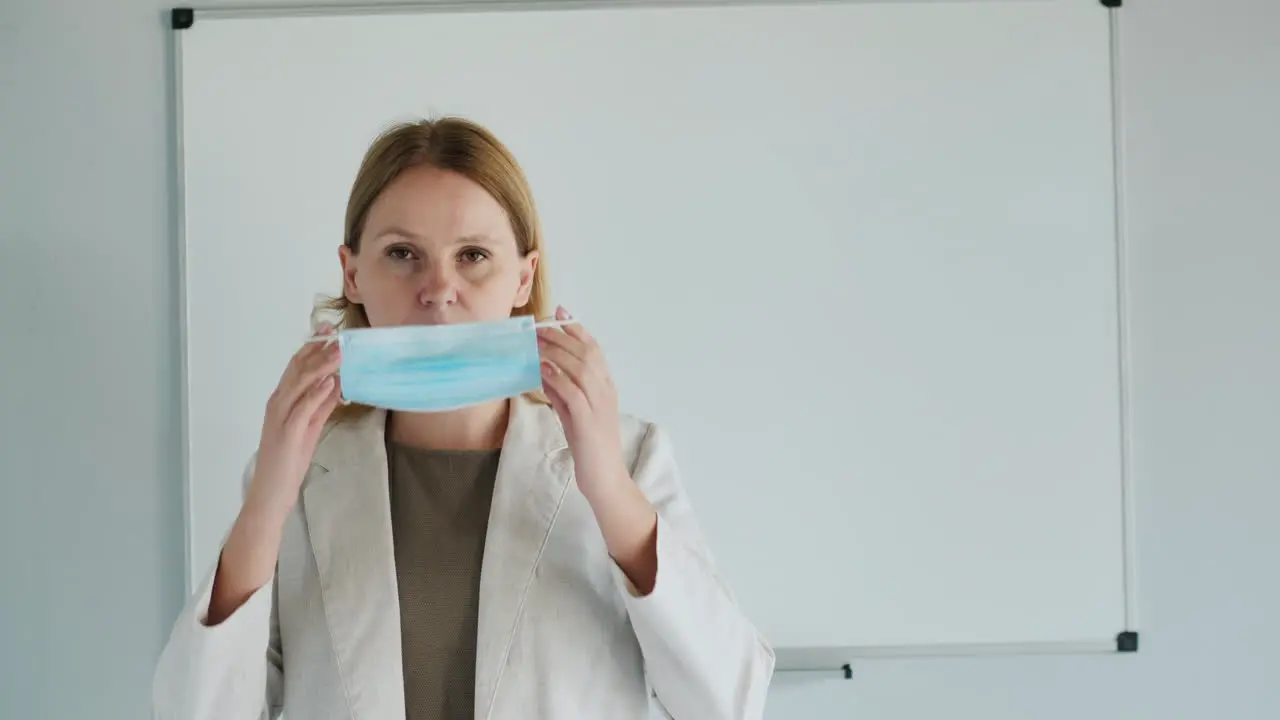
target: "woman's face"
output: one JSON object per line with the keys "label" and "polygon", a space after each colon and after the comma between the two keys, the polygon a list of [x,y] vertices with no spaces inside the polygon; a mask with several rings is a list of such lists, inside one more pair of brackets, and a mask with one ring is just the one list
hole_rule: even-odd
{"label": "woman's face", "polygon": [[362,304],[372,326],[448,324],[503,319],[528,301],[537,260],[536,251],[521,257],[508,217],[500,204],[480,186],[458,173],[420,166],[402,173],[375,201],[368,212],[358,255],[345,246],[340,248],[345,294],[350,301]]}

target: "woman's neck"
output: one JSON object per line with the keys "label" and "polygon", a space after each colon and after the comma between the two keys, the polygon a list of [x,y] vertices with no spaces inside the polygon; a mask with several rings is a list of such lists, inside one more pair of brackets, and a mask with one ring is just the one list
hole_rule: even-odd
{"label": "woman's neck", "polygon": [[417,413],[395,412],[387,416],[387,433],[393,441],[415,447],[444,450],[484,450],[501,448],[506,433],[511,401],[505,399],[452,411],[436,413]]}

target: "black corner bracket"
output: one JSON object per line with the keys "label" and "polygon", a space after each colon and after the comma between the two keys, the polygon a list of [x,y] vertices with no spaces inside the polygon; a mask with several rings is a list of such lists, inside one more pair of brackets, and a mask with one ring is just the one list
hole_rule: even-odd
{"label": "black corner bracket", "polygon": [[842,666],[843,676],[845,680],[852,679],[853,676],[851,664],[846,663]]}
{"label": "black corner bracket", "polygon": [[1100,0],[1100,3],[1105,7],[1114,9],[1122,6],[1123,4],[1122,0]]}
{"label": "black corner bracket", "polygon": [[1117,652],[1137,652],[1139,647],[1139,633],[1132,631],[1123,631],[1118,634],[1116,638],[1116,646]]}
{"label": "black corner bracket", "polygon": [[190,28],[194,22],[194,9],[187,7],[176,7],[171,10],[171,27],[175,30],[184,30]]}

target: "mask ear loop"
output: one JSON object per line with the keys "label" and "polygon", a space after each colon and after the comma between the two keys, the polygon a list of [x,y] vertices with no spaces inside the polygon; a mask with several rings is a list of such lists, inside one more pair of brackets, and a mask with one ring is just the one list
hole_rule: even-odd
{"label": "mask ear loop", "polygon": [[536,322],[534,325],[535,328],[551,327],[563,327],[567,325],[576,324],[579,322],[577,319],[571,318],[566,320],[547,320]]}
{"label": "mask ear loop", "polygon": [[334,334],[324,335],[314,335],[304,340],[304,344],[328,341],[337,343],[339,341],[339,337],[335,332]]}

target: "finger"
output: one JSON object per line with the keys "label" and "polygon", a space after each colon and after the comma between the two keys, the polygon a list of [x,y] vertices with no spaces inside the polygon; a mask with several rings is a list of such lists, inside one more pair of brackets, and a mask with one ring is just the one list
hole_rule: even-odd
{"label": "finger", "polygon": [[341,364],[341,349],[335,342],[326,346],[318,352],[307,358],[300,368],[297,378],[298,382],[306,386],[311,385],[324,375],[335,373]]}
{"label": "finger", "polygon": [[[317,353],[332,345],[336,339],[337,330],[331,323],[325,322],[317,326],[312,335],[294,354],[293,360],[302,361],[309,357],[313,357]],[[333,337],[333,339],[319,340],[314,338],[321,337]]]}
{"label": "finger", "polygon": [[557,413],[561,415],[562,421],[568,421],[574,416],[580,416],[586,404],[584,395],[578,387],[559,370],[548,363],[542,363],[543,388]]}
{"label": "finger", "polygon": [[[592,346],[597,344],[594,338],[579,321],[562,326],[563,331],[570,336],[578,340],[586,346]],[[556,317],[559,320],[571,320],[572,316],[562,306],[557,308]]]}
{"label": "finger", "polygon": [[540,349],[540,357],[568,376],[584,392],[587,388],[589,373],[589,367],[583,360],[573,355],[562,347],[553,346],[549,344],[541,344]]}
{"label": "finger", "polygon": [[331,376],[329,377],[334,380],[330,391],[308,423],[308,433],[312,438],[320,431],[341,401],[341,390],[339,380]]}
{"label": "finger", "polygon": [[306,392],[291,411],[286,423],[287,427],[296,430],[304,430],[310,426],[312,418],[331,395],[336,381],[332,376],[327,376],[308,388]]}
{"label": "finger", "polygon": [[567,405],[564,400],[556,390],[552,387],[551,383],[544,378],[543,386],[543,390],[551,404],[552,408],[561,419],[562,424],[566,423],[570,418],[570,416]]}
{"label": "finger", "polygon": [[577,357],[585,361],[589,354],[590,348],[575,337],[569,335],[561,329],[552,327],[544,327],[537,330],[540,348],[545,343],[553,344],[562,348]]}
{"label": "finger", "polygon": [[279,382],[280,387],[288,386],[294,383],[312,358],[319,356],[332,343],[324,342],[307,342],[294,353],[281,375]]}
{"label": "finger", "polygon": [[281,394],[281,404],[286,413],[293,407],[306,392],[323,378],[327,376],[331,376],[338,371],[341,365],[341,352],[339,347],[336,343],[330,345],[315,355],[310,357],[289,384],[285,385]]}
{"label": "finger", "polygon": [[[592,338],[587,334],[587,343],[555,328],[540,328],[538,344],[540,353],[546,357],[554,357],[554,362],[569,373],[580,386],[589,391],[599,384],[611,386],[613,382],[602,351]],[[576,358],[577,363],[571,363],[557,355],[555,348],[559,348]]]}
{"label": "finger", "polygon": [[565,412],[570,415],[581,415],[589,406],[584,392],[562,371],[550,363],[542,361],[541,368],[544,388],[557,396]]}

